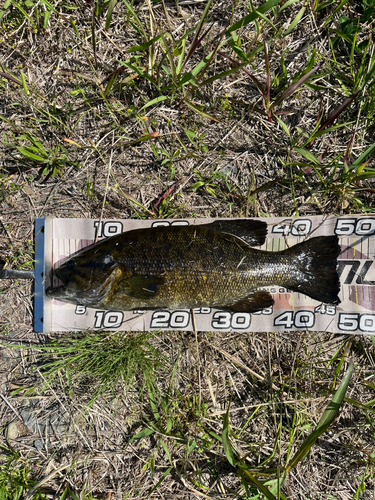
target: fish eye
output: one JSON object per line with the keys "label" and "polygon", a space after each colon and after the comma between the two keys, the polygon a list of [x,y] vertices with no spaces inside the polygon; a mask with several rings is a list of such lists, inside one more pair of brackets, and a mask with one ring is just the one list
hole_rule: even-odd
{"label": "fish eye", "polygon": [[75,262],[74,260],[70,260],[66,262],[66,266],[67,270],[73,270],[75,266]]}

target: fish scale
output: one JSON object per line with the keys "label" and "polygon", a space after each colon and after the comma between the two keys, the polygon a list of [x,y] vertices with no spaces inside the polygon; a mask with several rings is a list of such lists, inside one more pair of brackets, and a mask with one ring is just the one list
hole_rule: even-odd
{"label": "fish scale", "polygon": [[103,240],[71,257],[67,262],[53,272],[63,285],[47,289],[47,294],[57,299],[97,308],[120,310],[167,308],[171,309],[205,307],[214,307],[237,311],[255,312],[273,304],[272,295],[260,288],[278,285],[303,293],[319,301],[334,304],[338,304],[339,280],[336,269],[340,249],[337,236],[324,236],[310,239],[280,252],[270,252],[252,248],[249,244],[260,245],[264,243],[267,231],[266,223],[256,220],[239,219],[192,226],[164,226],[130,231]]}

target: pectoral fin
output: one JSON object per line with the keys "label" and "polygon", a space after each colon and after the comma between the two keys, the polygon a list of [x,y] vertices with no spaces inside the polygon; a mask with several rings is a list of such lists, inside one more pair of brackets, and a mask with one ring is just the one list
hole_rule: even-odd
{"label": "pectoral fin", "polygon": [[202,225],[205,229],[216,231],[233,235],[241,239],[252,246],[259,246],[264,244],[267,233],[267,223],[259,220],[237,219],[232,219],[230,220],[218,220],[211,223]]}
{"label": "pectoral fin", "polygon": [[246,312],[251,313],[256,312],[273,305],[274,301],[270,293],[265,291],[254,291],[248,296],[233,304],[230,304],[222,308],[228,310],[238,312]]}
{"label": "pectoral fin", "polygon": [[158,292],[159,286],[164,283],[164,279],[160,277],[156,276],[142,275],[134,275],[124,279],[120,282],[119,287],[123,289],[128,296],[133,297],[139,299],[148,299],[152,298],[156,296]]}

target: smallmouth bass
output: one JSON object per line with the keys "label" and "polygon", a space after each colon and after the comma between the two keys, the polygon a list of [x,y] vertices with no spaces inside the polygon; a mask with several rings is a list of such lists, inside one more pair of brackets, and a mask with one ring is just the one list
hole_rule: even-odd
{"label": "smallmouth bass", "polygon": [[208,307],[245,312],[256,312],[272,305],[274,301],[270,293],[259,288],[277,285],[302,293],[320,302],[339,305],[340,282],[336,269],[340,249],[337,236],[322,236],[309,239],[279,252],[270,252],[252,248],[264,243],[267,232],[267,224],[263,221],[239,219],[235,220],[219,220],[209,224],[185,226],[166,226],[133,230],[102,240],[71,257],[52,273],[64,284],[46,289],[47,295],[53,298],[95,308],[114,310],[155,309],[159,308],[180,309]]}

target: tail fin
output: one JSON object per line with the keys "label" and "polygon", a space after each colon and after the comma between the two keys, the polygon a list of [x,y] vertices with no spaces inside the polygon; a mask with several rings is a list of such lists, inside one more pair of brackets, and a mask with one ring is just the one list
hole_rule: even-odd
{"label": "tail fin", "polygon": [[284,251],[287,254],[293,256],[293,262],[297,264],[291,282],[284,285],[294,291],[303,293],[318,301],[330,304],[339,304],[340,300],[338,296],[340,289],[340,283],[337,271],[337,258],[340,253],[341,249],[339,245],[337,236],[321,236],[307,240]]}

